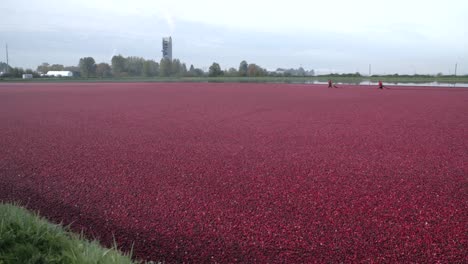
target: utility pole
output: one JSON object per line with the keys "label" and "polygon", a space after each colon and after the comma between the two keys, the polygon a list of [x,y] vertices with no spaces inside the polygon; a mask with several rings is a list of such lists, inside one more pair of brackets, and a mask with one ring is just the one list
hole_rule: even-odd
{"label": "utility pole", "polygon": [[455,70],[454,74],[456,77],[457,73],[457,62],[455,65]]}
{"label": "utility pole", "polygon": [[6,65],[7,63],[6,73],[10,72],[9,71],[9,63],[8,50],[8,46],[6,43]]}

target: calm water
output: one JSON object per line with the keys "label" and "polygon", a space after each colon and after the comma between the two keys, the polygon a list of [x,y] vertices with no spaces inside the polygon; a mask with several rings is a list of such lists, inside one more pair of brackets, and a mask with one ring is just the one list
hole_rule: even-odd
{"label": "calm water", "polygon": [[[468,88],[468,83],[443,83],[437,82],[415,83],[401,83],[385,82],[382,84],[390,86],[417,86],[438,87],[454,87],[458,88],[463,87]],[[344,82],[337,82],[337,84],[360,85],[365,85],[376,86],[379,84],[376,82],[363,81],[358,83]],[[323,82],[314,80],[315,81],[309,81],[305,83],[314,84],[327,84],[327,82]]]}

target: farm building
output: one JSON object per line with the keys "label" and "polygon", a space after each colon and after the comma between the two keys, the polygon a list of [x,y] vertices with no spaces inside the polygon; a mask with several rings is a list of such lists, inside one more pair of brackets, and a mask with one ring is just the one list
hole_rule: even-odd
{"label": "farm building", "polygon": [[46,75],[48,76],[59,77],[73,77],[73,73],[70,71],[48,71]]}

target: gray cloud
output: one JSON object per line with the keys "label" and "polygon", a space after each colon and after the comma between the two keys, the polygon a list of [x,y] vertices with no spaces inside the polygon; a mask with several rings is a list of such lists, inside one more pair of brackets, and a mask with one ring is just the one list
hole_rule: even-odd
{"label": "gray cloud", "polygon": [[239,62],[244,59],[270,69],[302,66],[308,69],[330,69],[341,72],[349,72],[360,71],[367,74],[368,65],[372,63],[373,73],[448,73],[455,63],[459,62],[459,73],[468,73],[468,61],[466,29],[452,33],[450,37],[446,37],[443,29],[432,29],[434,22],[428,26],[422,21],[399,21],[385,25],[369,22],[369,27],[348,31],[326,26],[329,21],[323,21],[323,27],[316,25],[305,31],[303,26],[289,30],[260,30],[256,28],[229,26],[222,23],[193,22],[196,19],[182,18],[172,10],[161,8],[158,12],[146,11],[142,8],[126,11],[125,6],[121,6],[106,8],[105,1],[98,7],[80,6],[79,2],[72,2],[68,7],[36,9],[42,5],[33,2],[30,6],[13,5],[14,1],[6,0],[5,6],[0,7],[3,13],[8,14],[6,22],[0,25],[0,43],[8,43],[10,47],[10,60],[12,65],[33,68],[43,62],[76,65],[80,57],[92,56],[98,61],[110,62],[111,55],[120,54],[127,56],[140,56],[157,60],[161,58],[161,37],[170,35],[174,38],[174,56],[189,64],[204,68],[208,67],[213,61],[219,62],[223,68],[238,67]]}

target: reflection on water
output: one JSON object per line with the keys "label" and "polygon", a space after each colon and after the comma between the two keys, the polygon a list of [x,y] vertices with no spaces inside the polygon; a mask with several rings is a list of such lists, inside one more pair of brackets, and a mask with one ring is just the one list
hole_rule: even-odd
{"label": "reflection on water", "polygon": [[[464,87],[468,88],[468,83],[445,83],[435,82],[417,83],[413,83],[407,82],[409,83],[395,82],[385,82],[382,84],[392,86],[415,86],[436,87]],[[364,85],[377,86],[379,82],[362,81],[360,82],[337,82],[337,84],[350,85]],[[307,81],[304,83],[311,84],[329,84],[326,82],[314,80],[312,81]]]}
{"label": "reflection on water", "polygon": [[[388,85],[405,86],[420,86],[439,87],[468,87],[468,83],[441,83],[434,81],[436,82],[416,83],[402,83],[398,82],[394,83],[388,83],[384,82],[384,85]],[[361,85],[379,85],[377,84],[379,83],[375,82],[364,81],[359,84]]]}

